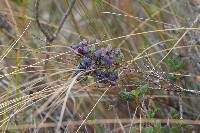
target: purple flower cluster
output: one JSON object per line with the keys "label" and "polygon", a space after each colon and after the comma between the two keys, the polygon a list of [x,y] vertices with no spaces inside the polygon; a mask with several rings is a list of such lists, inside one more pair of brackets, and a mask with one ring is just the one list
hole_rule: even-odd
{"label": "purple flower cluster", "polygon": [[82,55],[87,55],[90,51],[87,45],[87,42],[85,41],[83,41],[78,44],[74,44],[70,47],[73,49],[78,53]]}
{"label": "purple flower cluster", "polygon": [[78,59],[80,63],[79,62],[78,67],[76,73],[76,74],[82,71],[83,71],[92,76],[99,82],[102,83],[110,83],[113,85],[116,83],[119,77],[118,76],[118,71],[120,63],[120,61],[122,58],[122,54],[119,48],[113,49],[112,47],[100,48],[91,49],[86,41],[83,41],[78,44],[75,44],[71,45],[71,48],[76,51],[77,54],[79,58]]}
{"label": "purple flower cluster", "polygon": [[96,75],[97,78],[100,83],[108,83],[108,81],[114,85],[114,84],[118,78],[118,74],[115,72],[110,72],[98,71],[99,70],[95,71]]}

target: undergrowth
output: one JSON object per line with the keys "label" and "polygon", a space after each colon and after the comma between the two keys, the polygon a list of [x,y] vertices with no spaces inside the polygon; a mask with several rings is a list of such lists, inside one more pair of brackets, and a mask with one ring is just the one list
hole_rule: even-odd
{"label": "undergrowth", "polygon": [[200,2],[196,0],[125,0],[121,1],[91,0],[69,0],[58,1],[52,0],[41,1],[23,0],[2,0],[0,3],[0,70],[0,132],[46,132],[50,133],[59,132],[86,132],[90,133],[97,132],[126,132],[133,133],[137,132],[152,133],[162,133],[197,132],[200,128],[199,111],[200,79],[199,30],[200,21],[199,10]]}

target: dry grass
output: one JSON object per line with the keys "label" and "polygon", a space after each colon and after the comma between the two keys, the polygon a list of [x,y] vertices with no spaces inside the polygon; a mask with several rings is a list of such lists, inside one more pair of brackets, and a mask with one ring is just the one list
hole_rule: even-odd
{"label": "dry grass", "polygon": [[[35,15],[35,1],[29,0],[25,1],[17,0],[1,0],[0,5],[0,74],[0,127],[1,132],[113,132],[150,132],[151,129],[157,132],[169,131],[184,132],[198,132],[200,126],[199,115],[200,74],[199,35],[200,30],[199,25],[199,2],[196,0],[187,1],[165,0],[161,1],[155,0],[134,0],[114,1],[96,0],[92,1],[84,0],[85,1],[77,0],[65,23],[60,22],[61,18],[66,14],[69,6],[69,1],[65,0],[59,2],[54,0],[40,1],[39,14],[39,19],[41,24],[48,32],[56,33],[56,37],[51,41],[43,34],[38,26]],[[79,42],[83,39],[87,39],[90,46],[97,45],[104,47],[108,44],[115,48],[118,47],[123,51],[124,58],[119,69],[119,80],[116,86],[105,85],[97,83],[92,76],[88,76],[86,81],[76,80],[80,75],[74,76],[74,73],[77,69],[78,62],[75,51],[70,48],[70,44]],[[126,101],[119,95],[123,92],[128,92],[135,93],[146,84],[150,85],[147,92],[130,101]],[[189,129],[184,125],[193,125]],[[59,23],[63,24],[61,27]]]}

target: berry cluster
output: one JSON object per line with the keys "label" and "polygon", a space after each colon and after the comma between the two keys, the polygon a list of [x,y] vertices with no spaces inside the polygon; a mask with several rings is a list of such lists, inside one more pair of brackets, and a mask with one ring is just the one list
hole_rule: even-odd
{"label": "berry cluster", "polygon": [[93,77],[94,77],[94,79],[100,83],[105,83],[103,84],[111,83],[111,85],[115,85],[115,84],[119,78],[118,75],[118,69],[123,58],[121,57],[123,57],[120,49],[118,48],[113,49],[111,46],[107,46],[106,48],[101,48],[96,46],[94,47],[88,45],[87,41],[83,40],[85,41],[81,41],[79,44],[75,44],[71,45],[71,48],[77,53],[79,62],[76,72],[76,74],[77,74],[82,71],[86,72],[89,75]]}

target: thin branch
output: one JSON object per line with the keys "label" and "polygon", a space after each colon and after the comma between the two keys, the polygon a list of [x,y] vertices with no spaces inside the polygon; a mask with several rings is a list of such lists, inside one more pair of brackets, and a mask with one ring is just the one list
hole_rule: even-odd
{"label": "thin branch", "polygon": [[45,36],[47,40],[47,41],[52,42],[54,40],[54,36],[45,29],[42,25],[39,20],[39,6],[40,0],[36,0],[36,5],[35,3],[36,11],[36,22],[38,26],[41,31]]}
{"label": "thin branch", "polygon": [[45,36],[48,42],[53,42],[51,41],[55,40],[58,35],[64,24],[64,23],[68,17],[71,12],[73,7],[74,7],[76,0],[72,0],[69,5],[68,9],[61,20],[59,25],[58,28],[54,34],[50,33],[45,27],[43,27],[39,20],[39,6],[40,0],[36,0],[36,5],[35,3],[36,11],[36,22],[38,26],[41,31]]}
{"label": "thin branch", "polygon": [[[75,4],[76,0],[72,0],[69,5],[69,8],[68,9],[61,20],[59,25],[58,28],[55,33],[52,34],[48,29],[44,27],[45,26],[41,24],[39,20],[39,6],[40,0],[36,0],[36,5],[35,3],[36,11],[36,22],[39,28],[44,35],[45,35],[46,39],[47,42],[47,48],[46,49],[48,53],[51,51],[50,47],[49,48],[48,46],[50,46],[50,44],[50,43],[54,41],[58,35],[64,24],[64,23],[71,12],[71,11]],[[49,60],[45,61],[44,68],[45,70],[47,67],[48,61]],[[47,54],[46,57],[47,60],[49,58],[49,54]]]}
{"label": "thin branch", "polygon": [[64,23],[71,12],[71,11],[75,4],[76,0],[72,0],[69,5],[68,9],[61,20],[58,28],[54,35],[54,39],[57,37],[64,24]]}

